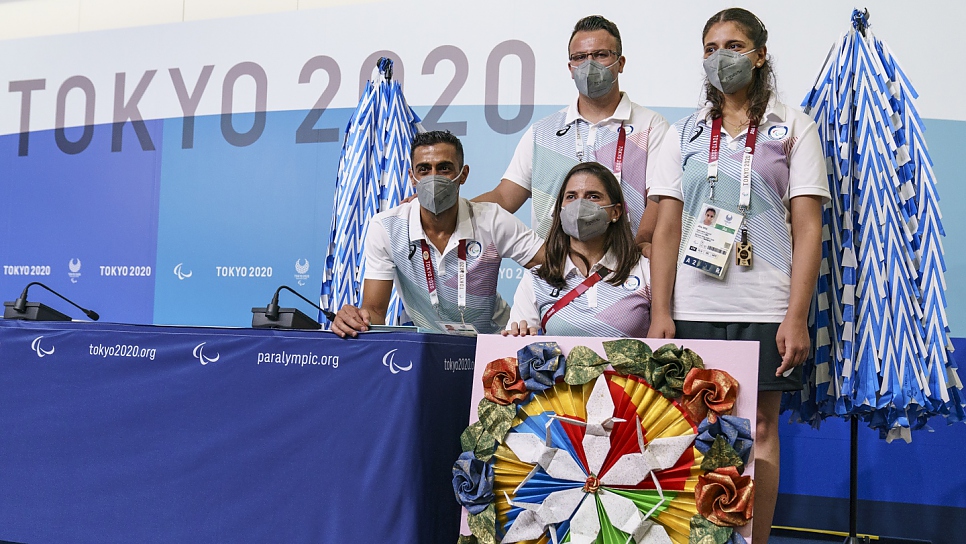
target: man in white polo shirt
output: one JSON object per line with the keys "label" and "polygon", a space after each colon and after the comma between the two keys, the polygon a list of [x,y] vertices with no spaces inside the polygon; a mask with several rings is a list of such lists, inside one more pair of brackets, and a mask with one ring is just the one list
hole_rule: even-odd
{"label": "man in white polo shirt", "polygon": [[619,89],[618,78],[625,64],[619,30],[614,23],[600,16],[587,16],[576,23],[569,42],[569,69],[579,93],[577,99],[568,107],[533,124],[522,137],[504,177],[496,188],[475,198],[476,201],[495,202],[514,213],[532,196],[532,227],[545,239],[551,223],[554,204],[565,174],[579,162],[595,161],[609,168],[620,180],[633,233],[641,233],[640,239],[649,241],[656,219],[656,206],[649,207],[642,231],[638,230],[645,212],[647,187],[652,167],[649,157],[663,139],[669,125],[662,115],[634,103]]}
{"label": "man in white polo shirt", "polygon": [[410,176],[419,198],[375,215],[369,223],[365,246],[366,264],[361,309],[347,304],[338,312],[331,329],[340,336],[356,336],[357,331],[367,331],[370,324],[383,324],[393,285],[397,288],[407,312],[418,327],[443,331],[462,325],[472,325],[479,333],[491,333],[503,329],[509,317],[509,307],[496,291],[502,257],[509,258],[528,268],[543,262],[542,240],[513,215],[495,204],[471,202],[459,197],[459,189],[468,177],[470,166],[463,164],[463,149],[460,140],[446,130],[417,134],[412,143]]}

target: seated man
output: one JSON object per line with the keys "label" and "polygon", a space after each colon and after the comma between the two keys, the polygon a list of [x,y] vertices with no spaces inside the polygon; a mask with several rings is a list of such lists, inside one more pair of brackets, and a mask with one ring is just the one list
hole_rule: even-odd
{"label": "seated man", "polygon": [[510,258],[528,268],[543,262],[542,240],[519,220],[496,204],[471,202],[459,197],[459,189],[469,175],[469,166],[463,164],[463,148],[459,139],[447,131],[418,133],[412,142],[410,175],[418,198],[376,215],[370,220],[365,246],[366,262],[361,309],[345,304],[332,323],[332,330],[341,337],[357,335],[357,331],[367,331],[370,324],[383,324],[393,285],[398,289],[408,314],[418,327],[446,331],[446,324],[472,324],[480,333],[492,333],[503,329],[509,317],[509,307],[496,290],[502,257]]}

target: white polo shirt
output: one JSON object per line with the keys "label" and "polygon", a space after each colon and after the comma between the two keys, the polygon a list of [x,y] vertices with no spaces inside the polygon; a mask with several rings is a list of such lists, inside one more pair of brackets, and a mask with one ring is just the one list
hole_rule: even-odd
{"label": "white polo shirt", "polygon": [[[807,195],[820,196],[826,203],[829,199],[826,163],[814,120],[774,100],[766,111],[759,129],[752,165],[751,204],[745,223],[753,249],[753,267],[735,266],[733,252],[724,279],[716,279],[680,262],[684,250],[702,211],[709,202],[708,162],[711,128],[709,105],[670,127],[661,155],[655,158],[655,169],[650,188],[650,198],[664,196],[681,200],[684,204],[680,250],[673,299],[673,319],[689,321],[735,322],[782,322],[788,307],[792,261],[791,198]],[[747,131],[733,138],[722,129],[714,206],[738,214],[741,167]]]}
{"label": "white polo shirt", "polygon": [[[596,123],[590,123],[578,113],[576,98],[570,106],[534,123],[524,134],[503,177],[531,192],[532,202],[531,224],[540,236],[545,238],[549,230],[555,202],[565,176],[570,169],[580,162],[596,161],[614,171],[619,129],[623,125],[626,135],[620,180],[633,233],[637,232],[646,203],[647,188],[653,167],[648,159],[663,139],[669,126],[666,120],[658,113],[632,102],[626,93],[621,93],[621,99],[613,115]],[[578,149],[583,145],[583,158],[578,160]]]}
{"label": "white polo shirt", "polygon": [[[438,322],[460,322],[461,318],[458,308],[458,248],[460,240],[466,240],[467,258],[465,323],[474,325],[480,333],[490,333],[502,329],[508,317],[508,306],[496,291],[501,261],[505,257],[524,265],[533,259],[543,242],[535,233],[519,220],[496,204],[471,202],[461,198],[458,203],[457,227],[441,254],[427,238],[421,224],[418,200],[408,202],[374,216],[369,223],[365,247],[365,279],[392,280],[401,296],[407,312],[417,326],[430,329],[443,330]],[[431,304],[420,241],[426,240],[435,274],[439,300],[439,312]]]}
{"label": "white polo shirt", "polygon": [[[557,312],[548,321],[545,333],[549,335],[645,338],[650,324],[650,305],[651,297],[648,259],[642,256],[622,286],[615,286],[606,282],[611,276],[604,278]],[[560,299],[586,279],[568,255],[564,272],[566,286],[559,291],[537,276],[537,266],[532,269],[522,277],[514,297],[514,302],[510,314],[510,324],[526,320],[529,326],[539,327],[543,316]],[[602,267],[613,270],[618,266],[613,252],[608,251],[599,263],[594,264],[590,270],[591,275]]]}

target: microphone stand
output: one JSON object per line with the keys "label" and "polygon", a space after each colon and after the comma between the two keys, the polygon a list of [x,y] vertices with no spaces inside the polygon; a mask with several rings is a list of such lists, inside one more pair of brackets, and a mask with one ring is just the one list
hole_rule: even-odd
{"label": "microphone stand", "polygon": [[288,329],[315,330],[321,329],[322,325],[296,308],[279,308],[279,294],[284,289],[294,294],[304,301],[321,312],[329,321],[334,320],[335,314],[323,309],[296,291],[286,285],[282,285],[276,290],[270,303],[264,308],[252,308],[253,317],[252,322],[252,328],[265,328]]}
{"label": "microphone stand", "polygon": [[80,310],[93,321],[97,321],[100,317],[97,312],[82,307],[40,282],[30,282],[25,287],[19,297],[14,302],[4,302],[4,319],[35,321],[72,321],[70,317],[48,306],[38,302],[27,302],[27,294],[30,287],[37,284]]}

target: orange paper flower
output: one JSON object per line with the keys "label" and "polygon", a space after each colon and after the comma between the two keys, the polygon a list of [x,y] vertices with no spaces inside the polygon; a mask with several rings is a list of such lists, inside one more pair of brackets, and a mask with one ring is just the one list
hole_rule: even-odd
{"label": "orange paper flower", "polygon": [[706,416],[712,424],[717,421],[717,416],[732,414],[738,393],[738,383],[731,375],[724,371],[715,369],[708,369],[692,368],[684,382],[682,404],[695,421],[702,421]]}
{"label": "orange paper flower", "polygon": [[519,377],[517,358],[512,357],[506,357],[489,362],[483,374],[484,398],[500,405],[507,405],[525,399],[529,393],[524,382]]}
{"label": "orange paper flower", "polygon": [[752,519],[754,499],[754,482],[750,476],[741,476],[735,467],[723,467],[699,477],[695,490],[695,499],[698,512],[716,525],[736,527],[745,525]]}

